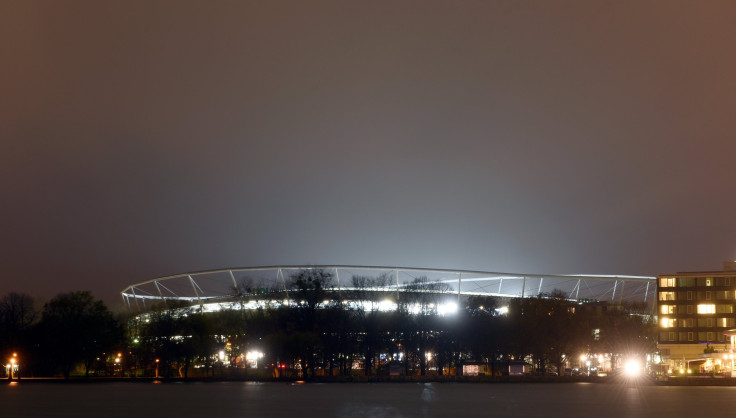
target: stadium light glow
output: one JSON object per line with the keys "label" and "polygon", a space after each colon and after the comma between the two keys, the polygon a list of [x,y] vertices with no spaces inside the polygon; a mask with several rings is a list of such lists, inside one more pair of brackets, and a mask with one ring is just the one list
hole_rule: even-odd
{"label": "stadium light glow", "polygon": [[454,314],[456,313],[458,309],[458,305],[457,304],[453,302],[448,302],[450,303],[441,304],[437,306],[437,312],[438,314],[443,316],[449,314]]}

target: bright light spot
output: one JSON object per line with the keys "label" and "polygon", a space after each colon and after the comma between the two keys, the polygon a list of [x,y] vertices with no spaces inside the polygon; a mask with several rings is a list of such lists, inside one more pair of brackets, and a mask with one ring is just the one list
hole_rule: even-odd
{"label": "bright light spot", "polygon": [[639,361],[635,359],[629,359],[625,364],[624,369],[627,376],[632,377],[638,376],[641,372],[641,366]]}
{"label": "bright light spot", "polygon": [[441,304],[437,306],[437,311],[439,315],[453,314],[457,312],[458,308],[457,304],[453,302],[448,302],[450,303]]}
{"label": "bright light spot", "polygon": [[225,359],[225,352],[221,350],[220,352],[219,350],[218,356],[221,362],[222,361]]}
{"label": "bright light spot", "polygon": [[264,357],[264,353],[260,351],[254,350],[246,353],[245,356],[247,362],[250,367],[258,368],[258,361]]}
{"label": "bright light spot", "polygon": [[509,310],[508,307],[500,307],[502,308],[497,308],[495,309],[496,313],[500,315],[504,315],[507,314]]}
{"label": "bright light spot", "polygon": [[396,310],[398,308],[397,304],[392,301],[388,299],[386,299],[381,301],[378,305],[378,310],[383,312],[392,311]]}

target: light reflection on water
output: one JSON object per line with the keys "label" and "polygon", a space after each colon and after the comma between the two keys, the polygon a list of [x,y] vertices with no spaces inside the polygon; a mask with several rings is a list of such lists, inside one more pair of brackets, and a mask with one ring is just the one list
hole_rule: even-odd
{"label": "light reflection on water", "polygon": [[506,417],[641,417],[664,416],[671,418],[699,416],[705,404],[710,411],[730,411],[736,387],[671,387],[636,384],[549,383],[545,384],[402,383],[344,384],[222,382],[204,383],[125,383],[53,384],[23,382],[19,384],[0,386],[0,417],[147,417],[208,418],[215,415],[258,417],[304,416],[374,418],[391,417],[491,416]]}

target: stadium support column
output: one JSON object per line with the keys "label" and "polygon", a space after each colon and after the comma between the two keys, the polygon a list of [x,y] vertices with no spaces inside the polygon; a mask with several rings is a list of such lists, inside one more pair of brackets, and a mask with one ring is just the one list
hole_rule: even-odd
{"label": "stadium support column", "polygon": [[234,277],[232,270],[228,270],[228,271],[233,283],[234,289],[237,294],[242,296],[242,293]]}
{"label": "stadium support column", "polygon": [[197,297],[198,303],[200,307],[200,311],[203,312],[203,306],[198,290],[197,292],[197,287],[191,275],[188,275],[189,280],[194,292],[196,297]]}
{"label": "stadium support column", "polygon": [[277,280],[279,276],[280,276],[284,290],[285,291],[288,293],[288,291],[283,274],[282,270],[279,268],[277,271]]}
{"label": "stadium support column", "polygon": [[154,281],[155,286],[163,302],[165,307],[168,309],[168,307],[165,298],[164,298],[159,285],[158,281]]}
{"label": "stadium support column", "polygon": [[[136,294],[135,293],[135,288],[133,285],[131,288],[131,291],[134,297],[134,301],[136,305],[138,312],[142,312],[138,303],[138,298]],[[145,306],[145,299],[143,299],[144,301],[144,308]]]}
{"label": "stadium support column", "polygon": [[396,290],[397,306],[399,302],[399,270],[397,269],[396,268],[395,273],[396,286]]}
{"label": "stadium support column", "polygon": [[340,279],[337,266],[336,268],[335,266],[335,275],[337,280],[338,290],[338,296],[341,302],[342,302],[341,291],[341,286]]}
{"label": "stadium support column", "polygon": [[524,298],[525,290],[526,281],[526,277],[524,276],[522,280],[522,287],[521,294],[521,298]]}
{"label": "stadium support column", "polygon": [[540,278],[539,286],[538,291],[538,292],[537,296],[541,295],[541,291],[543,280],[543,278]]}
{"label": "stadium support column", "polygon": [[617,286],[617,284],[618,280],[614,280],[614,285],[612,295],[611,302],[614,302],[615,298],[615,294]]}

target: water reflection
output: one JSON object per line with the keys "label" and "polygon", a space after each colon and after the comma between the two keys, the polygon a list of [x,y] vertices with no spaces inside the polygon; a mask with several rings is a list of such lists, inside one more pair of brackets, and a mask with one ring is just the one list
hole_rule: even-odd
{"label": "water reflection", "polygon": [[736,393],[736,387],[672,387],[649,385],[638,382],[622,382],[614,384],[568,383],[529,384],[376,383],[344,384],[219,382],[178,384],[152,383],[43,384],[23,381],[1,386],[2,417],[149,417],[174,416],[178,418],[211,416],[215,411],[219,415],[258,417],[307,416],[336,417],[402,417],[491,416],[526,418],[531,417],[598,417],[605,418],[666,416],[671,418],[699,416],[703,405],[714,411],[727,411],[731,409],[731,400]]}

